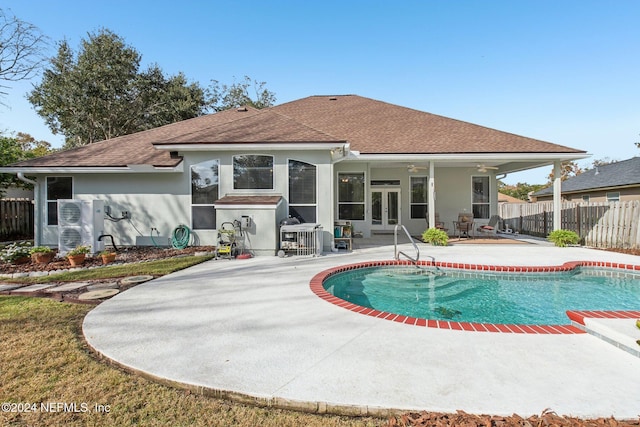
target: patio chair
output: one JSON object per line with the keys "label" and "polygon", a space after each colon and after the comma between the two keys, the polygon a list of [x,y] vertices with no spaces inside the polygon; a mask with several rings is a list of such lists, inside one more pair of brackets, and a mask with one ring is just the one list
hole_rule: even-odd
{"label": "patio chair", "polygon": [[500,215],[492,215],[488,223],[477,228],[477,231],[482,235],[489,235],[492,237],[496,237],[498,228],[498,223],[500,220]]}
{"label": "patio chair", "polygon": [[[449,230],[445,227],[444,222],[441,221],[439,217],[439,213],[437,211],[435,214],[435,228],[446,232]],[[428,212],[425,212],[425,218],[427,223],[427,227],[429,224],[429,217]]]}
{"label": "patio chair", "polygon": [[472,213],[462,212],[464,213],[459,213],[457,221],[453,221],[454,227],[454,232],[457,234],[458,238],[462,238],[463,236],[469,238],[473,238],[473,225],[474,219]]}

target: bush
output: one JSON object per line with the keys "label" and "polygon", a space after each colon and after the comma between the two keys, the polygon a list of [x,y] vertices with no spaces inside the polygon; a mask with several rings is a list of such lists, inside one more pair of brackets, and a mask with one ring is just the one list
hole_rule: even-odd
{"label": "bush", "polygon": [[448,243],[448,236],[446,232],[442,230],[435,228],[428,228],[422,235],[423,241],[426,243],[430,243],[435,246],[446,246]]}
{"label": "bush", "polygon": [[30,256],[30,251],[32,248],[30,242],[18,242],[16,243],[12,243],[6,246],[0,250],[0,260],[7,263],[11,263],[21,258],[25,258]]}
{"label": "bush", "polygon": [[78,246],[67,253],[68,256],[73,256],[90,253],[90,249],[88,246],[84,246],[80,245],[82,246]]}
{"label": "bush", "polygon": [[578,234],[570,230],[559,229],[552,232],[548,235],[547,239],[552,242],[558,247],[565,247],[570,244],[574,245],[580,243],[580,238]]}
{"label": "bush", "polygon": [[32,248],[31,247],[30,254],[39,253],[50,253],[54,251],[50,248],[46,246],[36,246]]}

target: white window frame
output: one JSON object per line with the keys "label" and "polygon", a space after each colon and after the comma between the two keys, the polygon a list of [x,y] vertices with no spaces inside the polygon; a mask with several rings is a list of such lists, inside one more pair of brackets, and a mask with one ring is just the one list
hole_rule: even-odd
{"label": "white window frame", "polygon": [[[473,175],[471,178],[471,201],[472,211],[475,219],[489,219],[491,215],[491,180],[490,176],[486,175]],[[474,202],[474,178],[481,178],[487,180],[487,188],[488,194],[486,195],[487,199],[487,202]],[[487,212],[487,216],[476,216],[473,208],[476,206],[486,206],[488,207]]]}
{"label": "white window frame", "polygon": [[606,192],[607,203],[608,202],[616,202],[620,201],[620,192],[618,191],[614,191],[616,192]]}
{"label": "white window frame", "polygon": [[[287,199],[289,208],[298,206],[303,207],[314,207],[315,213],[315,222],[319,221],[318,220],[318,196],[319,192],[318,181],[318,165],[301,160],[293,158],[287,158]],[[297,162],[306,164],[315,168],[315,203],[291,203],[290,185],[290,181],[291,177],[290,172],[290,162]]]}
{"label": "white window frame", "polygon": [[[425,206],[425,215],[427,215],[429,211],[428,210],[429,206],[428,203],[428,189],[429,177],[426,175],[411,175],[409,184],[410,188],[409,187],[410,195],[410,212],[409,214],[411,219],[425,219],[425,216],[415,217],[413,215],[413,206]],[[416,179],[424,179],[425,183],[425,202],[413,202],[413,181],[414,177]]]}
{"label": "white window frame", "polygon": [[[337,174],[336,186],[337,202],[337,215],[336,215],[339,220],[362,221],[366,220],[367,186],[367,180],[366,172],[362,171],[342,171]],[[340,200],[340,187],[341,175],[362,175],[362,183],[363,189],[362,202],[358,201],[359,202],[348,202]],[[340,216],[340,205],[362,205],[363,213],[363,217],[354,219],[355,218],[344,218]]]}
{"label": "white window frame", "polygon": [[56,220],[57,218],[57,199],[49,199],[49,178],[71,178],[71,194],[69,198],[72,199],[75,192],[74,185],[75,187],[75,179],[71,176],[45,176],[45,187],[46,209],[45,217],[47,226],[57,227],[58,223],[53,224],[49,224],[49,211],[50,203],[56,202],[55,204],[56,214]]}
{"label": "white window frame", "polygon": [[[191,165],[189,169],[189,178],[190,198],[190,202],[191,228],[194,230],[212,230],[216,228],[216,221],[215,217],[216,213],[214,204],[220,197],[220,167],[221,163],[219,159],[210,159],[208,160],[202,161]],[[193,191],[192,176],[193,168],[205,163],[209,163],[210,162],[217,162],[218,193],[217,198],[211,203],[193,203]],[[194,216],[193,212],[195,207],[205,207],[210,206],[214,215],[214,228],[196,228],[194,225]]]}
{"label": "white window frame", "polygon": [[[233,179],[232,187],[235,192],[270,192],[274,191],[276,178],[275,173],[275,156],[271,154],[252,153],[250,154],[236,154],[232,156],[232,181]],[[242,156],[270,157],[272,161],[271,164],[271,188],[237,188],[236,185],[237,183],[235,177],[235,166],[236,158]]]}

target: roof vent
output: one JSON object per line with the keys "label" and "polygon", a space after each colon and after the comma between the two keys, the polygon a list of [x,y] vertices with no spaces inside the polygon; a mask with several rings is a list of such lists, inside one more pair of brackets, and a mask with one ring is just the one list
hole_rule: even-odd
{"label": "roof vent", "polygon": [[331,101],[335,101],[339,98],[335,97],[330,97],[329,100]]}
{"label": "roof vent", "polygon": [[237,108],[237,111],[240,112],[247,112],[248,110],[246,106],[241,107]]}

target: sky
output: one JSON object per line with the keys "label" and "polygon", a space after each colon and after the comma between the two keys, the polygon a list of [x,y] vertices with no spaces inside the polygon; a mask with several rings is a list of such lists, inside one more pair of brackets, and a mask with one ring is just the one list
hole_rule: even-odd
{"label": "sky", "polygon": [[[640,54],[640,3],[636,0],[597,1],[591,0],[463,0],[379,1],[373,0],[219,1],[112,0],[107,2],[77,1],[3,0],[0,8],[37,27],[49,38],[49,56],[55,56],[58,42],[65,39],[76,52],[87,35],[104,27],[119,35],[142,55],[142,69],[157,63],[167,76],[183,72],[189,80],[206,87],[213,79],[229,85],[246,75],[265,84],[276,96],[278,104],[313,95],[355,94],[586,151],[593,156],[577,163],[584,168],[591,167],[593,160],[625,160],[640,154],[634,143],[640,141]],[[30,81],[13,84],[0,109],[0,132],[26,132],[59,148],[63,142],[62,135],[53,135],[26,99],[26,93],[41,80],[39,75]],[[550,167],[508,175],[504,183],[546,184]]]}

